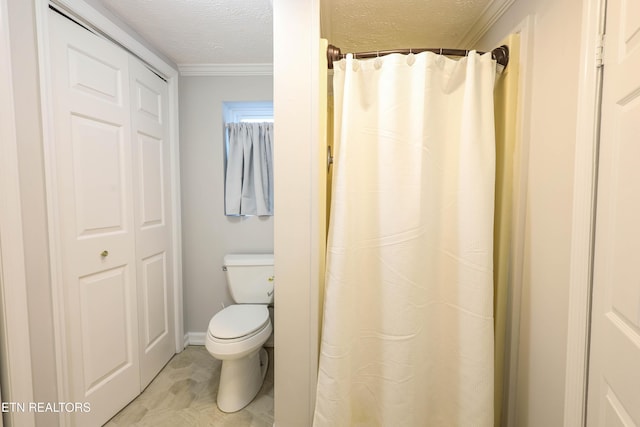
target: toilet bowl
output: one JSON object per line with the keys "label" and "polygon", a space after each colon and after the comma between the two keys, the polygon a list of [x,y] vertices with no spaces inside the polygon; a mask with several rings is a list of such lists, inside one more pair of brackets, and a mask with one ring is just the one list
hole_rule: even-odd
{"label": "toilet bowl", "polygon": [[268,354],[262,347],[272,333],[272,326],[266,305],[237,304],[229,306],[218,313],[211,319],[208,330],[206,342],[206,348],[213,357],[223,361],[218,390],[217,403],[220,410],[224,412],[235,412],[241,409],[251,402],[261,387],[268,367]]}
{"label": "toilet bowl", "polygon": [[213,357],[222,361],[220,380],[218,387],[217,404],[222,412],[236,412],[250,403],[261,388],[268,368],[268,355],[263,346],[272,334],[273,328],[269,315],[268,304],[273,302],[274,279],[273,274],[273,254],[261,255],[226,255],[224,269],[231,294],[236,304],[228,306],[213,316],[209,324],[205,344],[208,351]]}

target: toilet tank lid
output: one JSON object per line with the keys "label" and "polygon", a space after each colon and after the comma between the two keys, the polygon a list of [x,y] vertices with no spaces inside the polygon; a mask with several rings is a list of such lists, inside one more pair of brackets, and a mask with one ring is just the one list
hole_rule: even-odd
{"label": "toilet tank lid", "polygon": [[241,265],[253,265],[260,266],[273,265],[274,261],[274,257],[273,254],[228,254],[224,256],[224,266]]}

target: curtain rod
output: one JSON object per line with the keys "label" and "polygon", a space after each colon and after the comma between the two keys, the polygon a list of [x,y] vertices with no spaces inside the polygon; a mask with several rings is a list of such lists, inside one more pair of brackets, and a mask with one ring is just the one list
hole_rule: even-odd
{"label": "curtain rod", "polygon": [[[373,58],[395,53],[405,54],[414,53],[419,53],[427,51],[450,56],[466,56],[470,50],[457,49],[427,48],[418,48],[416,49],[403,49],[363,52],[353,53],[354,57],[359,58]],[[509,60],[509,48],[505,44],[491,51],[492,57],[497,63],[506,67]],[[327,48],[328,69],[333,69],[333,62],[345,58],[347,54],[342,54],[340,48],[333,45],[329,44]],[[476,52],[479,54],[484,54],[484,52]]]}

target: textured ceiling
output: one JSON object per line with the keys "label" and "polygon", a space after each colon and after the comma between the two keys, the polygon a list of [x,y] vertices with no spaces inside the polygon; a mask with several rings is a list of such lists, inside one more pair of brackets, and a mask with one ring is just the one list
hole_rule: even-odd
{"label": "textured ceiling", "polygon": [[493,0],[395,0],[391,1],[379,0],[372,1],[354,0],[323,0],[322,13],[322,34],[332,44],[340,48],[344,52],[386,50],[404,48],[437,47],[450,48],[469,48],[461,45],[463,38]]}
{"label": "textured ceiling", "polygon": [[[148,41],[179,65],[190,64],[268,64],[273,62],[273,23],[272,0],[97,0],[128,24]],[[320,0],[322,36],[346,52],[422,47],[473,48],[462,45],[464,37],[493,4],[499,4],[510,0]]]}
{"label": "textured ceiling", "polygon": [[100,0],[104,6],[118,16],[158,49],[164,53],[177,64],[260,64],[273,62],[273,16],[271,0]]}

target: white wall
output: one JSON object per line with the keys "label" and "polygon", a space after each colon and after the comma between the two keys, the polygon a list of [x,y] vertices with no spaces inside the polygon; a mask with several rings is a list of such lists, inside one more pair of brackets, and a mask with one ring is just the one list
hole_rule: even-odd
{"label": "white wall", "polygon": [[211,77],[180,77],[180,140],[182,219],[183,279],[185,328],[186,333],[205,333],[212,316],[222,309],[222,304],[228,305],[232,302],[221,267],[225,253],[273,252],[273,217],[228,217],[224,215],[224,173],[223,118],[222,105],[224,101],[265,101],[273,99],[273,76]]}
{"label": "white wall", "polygon": [[516,0],[512,6],[480,41],[479,49],[490,50],[529,16],[532,24],[531,56],[525,59],[527,67],[523,72],[530,79],[523,103],[526,108],[523,124],[525,143],[528,147],[528,181],[527,188],[521,317],[515,417],[510,424],[518,427],[557,426],[563,425],[567,329],[569,298],[569,280],[574,161],[576,137],[577,103],[581,38],[582,0]]}
{"label": "white wall", "polygon": [[[12,65],[7,0],[0,0],[0,94],[0,173],[0,376],[4,401],[22,402],[33,401],[31,345],[29,339],[29,327],[26,274],[24,252],[24,234],[22,230],[22,205],[18,164],[18,142],[17,138]],[[14,412],[3,413],[0,419],[0,427],[4,417],[8,426],[35,426],[35,414]]]}
{"label": "white wall", "polygon": [[[15,107],[16,130],[18,153],[18,164],[22,210],[25,270],[26,274],[30,339],[32,359],[33,395],[34,401],[57,401],[57,383],[55,370],[52,299],[49,275],[48,234],[44,174],[37,49],[35,34],[34,2],[19,0],[9,0],[8,4]],[[58,414],[46,413],[35,414],[37,424],[55,425]]]}
{"label": "white wall", "polygon": [[302,427],[311,425],[315,400],[318,360],[319,291],[321,263],[319,257],[324,206],[318,200],[322,184],[321,175],[326,176],[326,168],[319,168],[320,120],[319,0],[274,0],[274,54],[275,178],[275,260],[276,278],[275,301],[275,423],[277,427]]}

